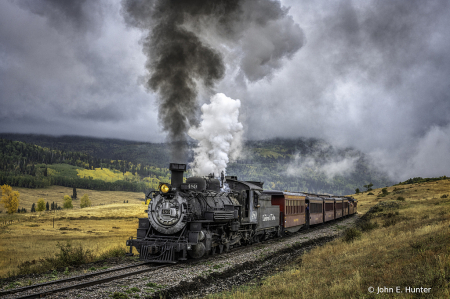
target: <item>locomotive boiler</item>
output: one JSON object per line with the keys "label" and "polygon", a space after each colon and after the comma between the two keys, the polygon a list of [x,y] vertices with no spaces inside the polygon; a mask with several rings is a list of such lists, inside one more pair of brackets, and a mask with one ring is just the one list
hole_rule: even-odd
{"label": "locomotive boiler", "polygon": [[139,226],[136,239],[130,238],[127,242],[127,246],[135,247],[139,253],[141,260],[166,263],[172,263],[189,258],[199,258],[207,254],[221,253],[243,243],[247,244],[281,234],[278,206],[271,206],[270,195],[263,194],[262,183],[238,181],[236,177],[227,177],[227,183],[230,189],[226,192],[220,191],[224,183],[212,176],[187,178],[183,184],[183,173],[186,169],[186,164],[171,163],[169,168],[171,172],[171,183],[161,183],[157,191],[152,193],[150,202],[148,206],[148,218],[139,218]]}

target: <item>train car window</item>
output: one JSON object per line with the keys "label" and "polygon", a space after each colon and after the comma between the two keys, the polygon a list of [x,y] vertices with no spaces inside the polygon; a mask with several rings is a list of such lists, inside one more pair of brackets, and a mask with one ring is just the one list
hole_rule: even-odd
{"label": "train car window", "polygon": [[310,213],[322,213],[322,204],[320,203],[311,203],[310,206]]}
{"label": "train car window", "polygon": [[256,208],[258,205],[259,198],[260,192],[256,191],[255,190],[253,194],[254,198],[254,207]]}
{"label": "train car window", "polygon": [[325,211],[332,211],[333,209],[333,203],[325,203]]}
{"label": "train car window", "polygon": [[241,192],[243,200],[244,206],[244,216],[245,218],[249,217],[249,207],[250,209],[249,202],[249,190],[245,190]]}

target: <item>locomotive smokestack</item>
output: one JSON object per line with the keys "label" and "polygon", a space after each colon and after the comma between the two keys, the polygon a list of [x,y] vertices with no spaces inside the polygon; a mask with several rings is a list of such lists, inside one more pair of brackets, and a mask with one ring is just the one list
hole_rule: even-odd
{"label": "locomotive smokestack", "polygon": [[171,183],[172,187],[179,189],[181,185],[183,182],[183,174],[185,170],[186,172],[186,164],[170,163],[169,169],[171,172]]}

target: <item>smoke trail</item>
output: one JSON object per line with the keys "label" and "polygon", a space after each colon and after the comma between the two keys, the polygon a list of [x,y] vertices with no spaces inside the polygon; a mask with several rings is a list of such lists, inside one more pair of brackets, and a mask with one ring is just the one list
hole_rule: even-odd
{"label": "smoke trail", "polygon": [[[220,44],[227,44],[227,47],[220,46],[221,52],[225,49],[237,49],[240,53],[240,69],[248,80],[256,81],[270,75],[273,69],[279,68],[284,57],[290,58],[303,44],[303,34],[299,26],[287,15],[288,9],[281,7],[280,1],[264,0],[155,0],[151,1],[137,0],[123,0],[124,14],[125,21],[130,25],[144,30],[147,34],[143,41],[143,50],[148,58],[146,66],[150,74],[145,86],[150,89],[159,93],[159,119],[164,131],[168,132],[168,137],[172,144],[172,158],[176,160],[184,160],[187,148],[187,132],[190,126],[197,125],[196,113],[199,107],[196,100],[200,87],[211,92],[214,85],[226,73],[222,55],[217,49]],[[210,45],[216,45],[216,50]]]}
{"label": "smoke trail", "polygon": [[223,18],[225,23],[227,18],[236,8],[236,1],[137,1],[128,0],[123,2],[127,12],[126,19],[128,23],[145,30],[149,32],[144,42],[144,52],[149,58],[146,66],[151,74],[147,82],[147,87],[160,93],[159,106],[159,118],[164,131],[168,131],[168,137],[172,144],[172,158],[178,161],[184,160],[186,152],[186,131],[192,125],[197,124],[196,113],[198,106],[196,101],[198,84],[202,84],[207,88],[212,88],[215,82],[223,77],[225,69],[222,59],[219,53],[201,41],[198,36],[184,28],[183,24],[187,17],[198,18],[202,16],[215,15],[219,18]]}
{"label": "smoke trail", "polygon": [[221,93],[212,96],[210,105],[205,104],[201,107],[202,115],[202,121],[198,127],[192,127],[188,132],[189,136],[199,141],[198,147],[194,149],[195,155],[194,163],[190,163],[195,175],[205,175],[213,173],[218,177],[222,171],[226,172],[226,167],[231,157],[238,155],[242,145],[243,126],[239,121],[239,109],[241,105],[240,100],[234,100]]}

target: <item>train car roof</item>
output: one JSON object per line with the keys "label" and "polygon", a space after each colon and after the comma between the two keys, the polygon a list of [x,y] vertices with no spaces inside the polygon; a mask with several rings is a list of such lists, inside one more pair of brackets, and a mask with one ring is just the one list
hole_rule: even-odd
{"label": "train car roof", "polygon": [[246,186],[250,189],[254,190],[263,191],[263,190],[260,186],[250,183],[252,182],[238,180],[230,179],[225,180],[227,181],[234,182],[242,184]]}
{"label": "train car roof", "polygon": [[263,192],[264,194],[273,195],[278,195],[282,196],[286,195],[297,196],[307,196],[307,194],[299,192],[289,192],[273,190],[264,190]]}

